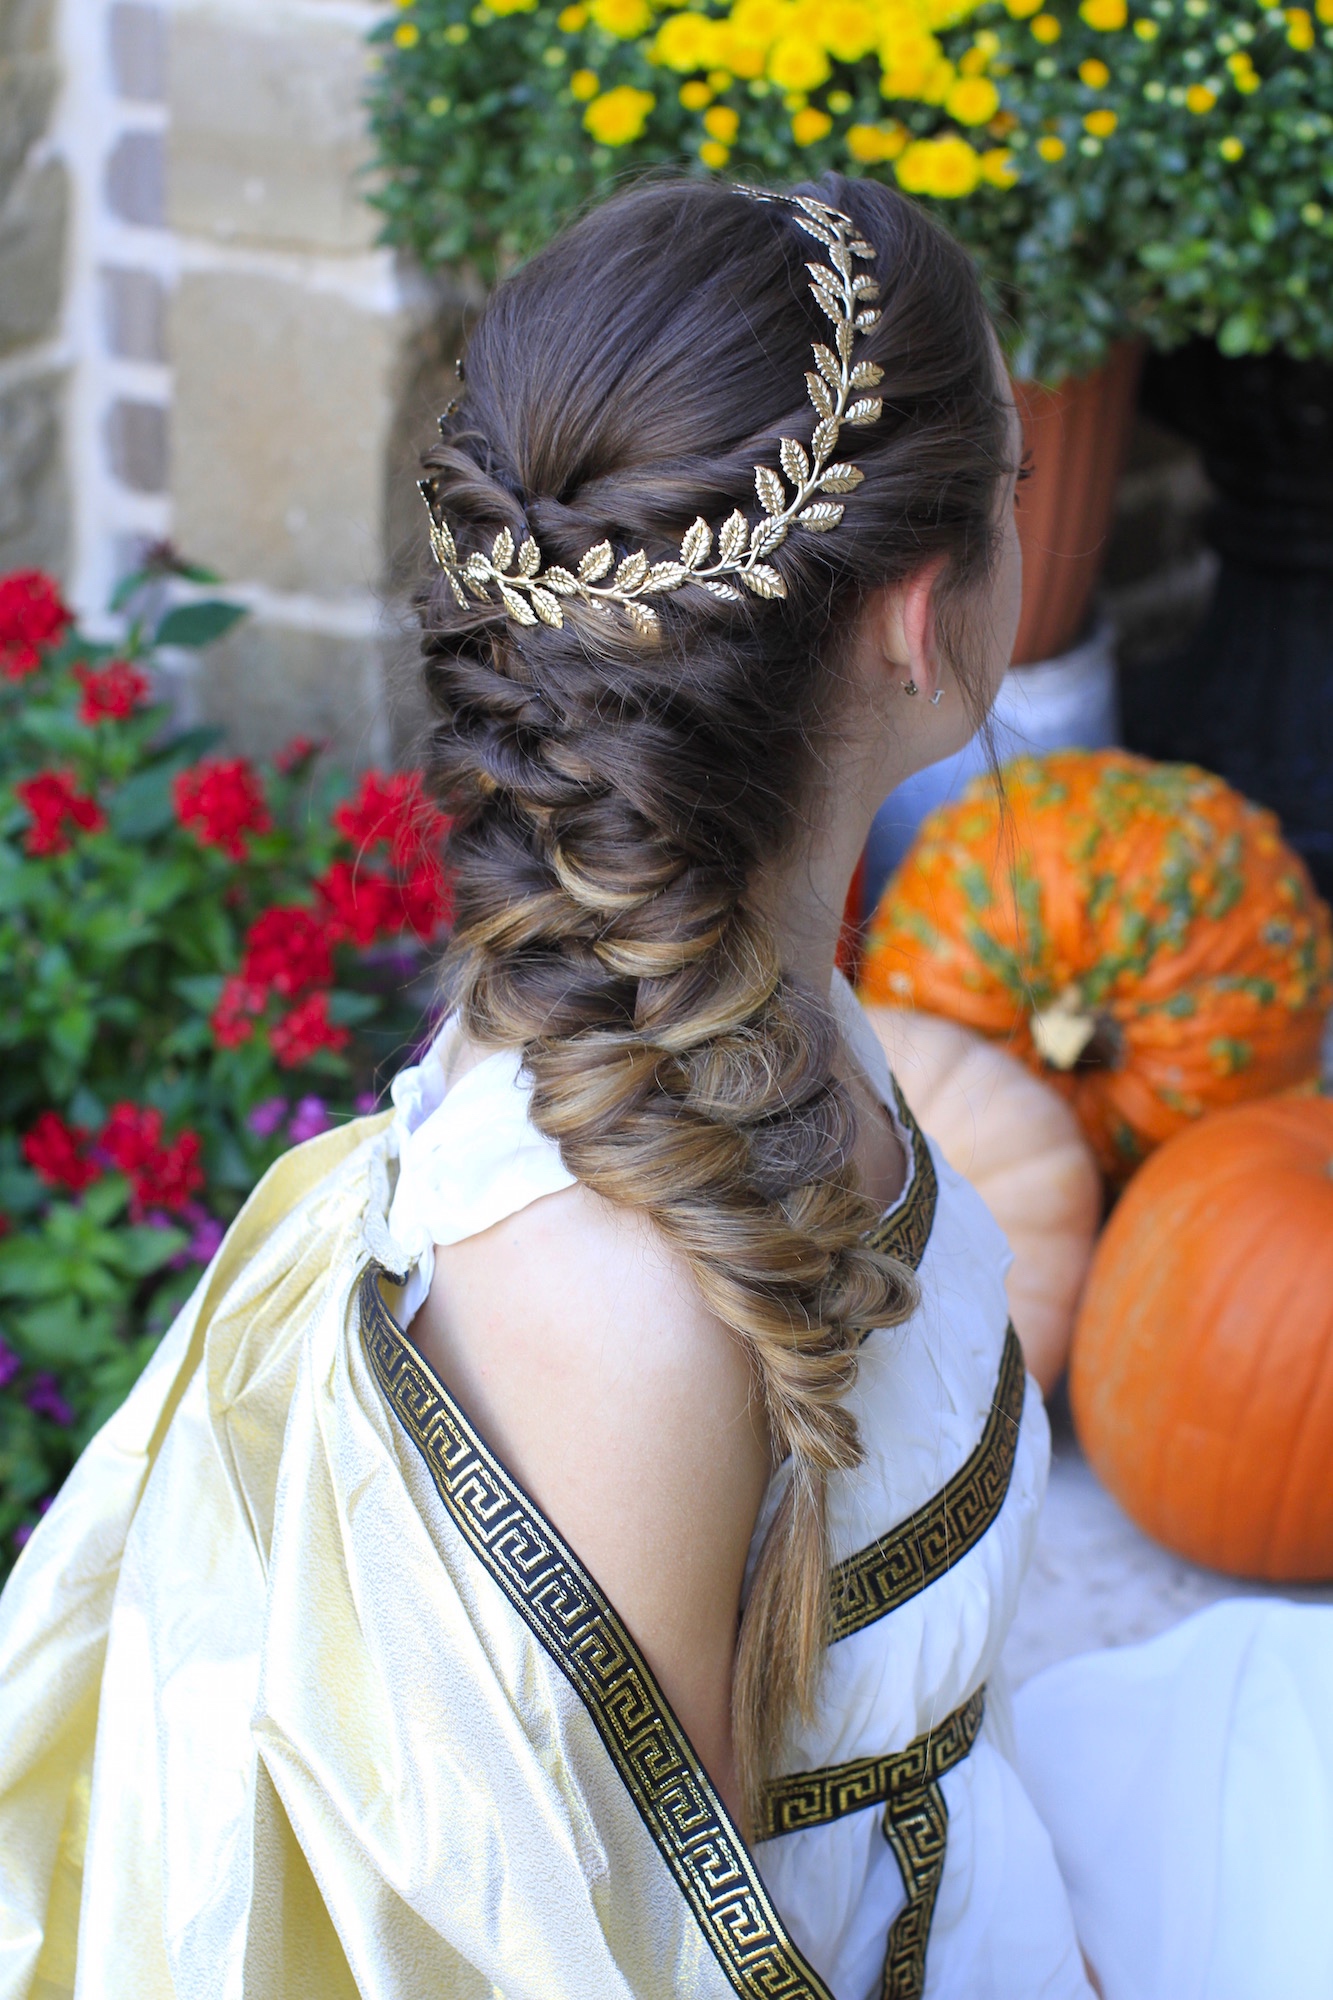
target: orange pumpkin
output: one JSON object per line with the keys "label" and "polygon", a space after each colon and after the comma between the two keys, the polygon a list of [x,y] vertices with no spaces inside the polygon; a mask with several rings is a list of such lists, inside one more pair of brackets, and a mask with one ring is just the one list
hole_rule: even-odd
{"label": "orange pumpkin", "polygon": [[1195,766],[1158,764],[1120,751],[1065,751],[1016,760],[1003,771],[1004,804],[989,776],[973,782],[961,800],[931,814],[873,917],[859,976],[863,998],[947,1015],[1009,1046],[1069,1097],[1105,1171],[1121,1180],[1157,1145],[1204,1112],[1297,1084],[1317,1069],[1322,1022],[1333,988],[1329,915],[1299,858],[1281,840],[1275,818]]}
{"label": "orange pumpkin", "polygon": [[1102,1212],[1102,1184],[1092,1153],[1068,1104],[1001,1049],[957,1024],[931,1015],[871,1006],[867,1012],[917,1123],[936,1141],[949,1164],[980,1192],[1008,1239],[1014,1260],[1006,1279],[1008,1303],[1028,1367],[1044,1391],[1050,1391],[1064,1368],[1076,1310]]}
{"label": "orange pumpkin", "polygon": [[1096,1250],[1076,1328],[1070,1370],[1071,1401],[1078,1434],[1093,1466],[1130,1515],[1151,1535],[1195,1561],[1239,1574],[1288,1581],[1333,1577],[1333,1100],[1291,1096],[1220,1112],[1175,1137],[1148,1162],[1121,1198]]}

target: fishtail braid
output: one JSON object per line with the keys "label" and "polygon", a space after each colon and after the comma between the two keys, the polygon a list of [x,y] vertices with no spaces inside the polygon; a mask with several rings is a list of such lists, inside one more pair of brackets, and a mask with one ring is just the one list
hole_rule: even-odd
{"label": "fishtail braid", "polygon": [[[582,1184],[649,1217],[685,1260],[707,1305],[745,1344],[787,1479],[741,1619],[734,1685],[735,1747],[748,1813],[790,1715],[811,1712],[829,1627],[826,1501],[829,1478],[856,1465],[862,1449],[847,1401],[862,1338],[907,1317],[916,1296],[910,1271],[866,1242],[876,1216],[853,1171],[854,1109],[836,1070],[836,1034],[825,997],[805,992],[786,970],[753,894],[757,877],[792,838],[812,782],[838,640],[866,591],[947,550],[961,591],[985,566],[1004,429],[984,315],[966,262],[909,204],[880,187],[837,184],[817,192],[851,213],[875,246],[887,299],[872,358],[885,368],[886,417],[857,456],[866,476],[837,535],[780,552],[788,597],[778,604],[724,603],[691,585],[665,600],[655,637],[571,599],[562,628],[516,626],[497,604],[460,604],[439,586],[422,598],[434,784],[453,817],[456,923],[444,971],[450,1000],[477,1044],[522,1048],[534,1119]],[[742,506],[757,454],[778,435],[800,435],[799,397],[813,324],[798,277],[804,250],[780,212],[694,182],[643,189],[596,211],[497,291],[470,341],[465,392],[425,461],[433,492],[456,533],[485,546],[501,527],[538,537],[547,560],[573,566],[598,538],[666,555],[690,520]],[[942,320],[929,361],[918,352],[930,302]]]}

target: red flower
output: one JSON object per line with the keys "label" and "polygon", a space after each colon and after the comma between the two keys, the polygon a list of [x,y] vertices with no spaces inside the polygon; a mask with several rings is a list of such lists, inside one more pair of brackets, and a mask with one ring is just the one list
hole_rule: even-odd
{"label": "red flower", "polygon": [[78,715],[83,723],[94,725],[103,719],[118,721],[127,720],[150,693],[150,682],[142,671],[128,661],[115,660],[99,672],[85,664],[75,667],[75,675],[84,690]]}
{"label": "red flower", "polygon": [[0,674],[11,680],[20,680],[35,671],[40,663],[40,647],[58,640],[73,618],[62,601],[55,581],[38,570],[16,572],[0,580]]}
{"label": "red flower", "polygon": [[325,984],[333,977],[330,942],[326,926],[308,909],[301,906],[276,906],[264,912],[249,928],[240,976],[243,981],[291,997],[311,986]]}
{"label": "red flower", "polygon": [[169,1145],[162,1145],[162,1114],[155,1109],[123,1101],[113,1106],[100,1136],[100,1144],[115,1166],[131,1180],[135,1210],[151,1207],[179,1211],[204,1184],[204,1174],[199,1162],[201,1143],[198,1134],[186,1129]]}
{"label": "red flower", "polygon": [[285,775],[292,774],[314,759],[326,747],[322,740],[299,734],[275,754],[274,761],[276,768]]}
{"label": "red flower", "polygon": [[15,785],[15,794],[31,815],[32,823],[24,837],[25,850],[32,856],[51,855],[66,851],[71,845],[70,828],[94,832],[105,826],[105,815],[92,797],[78,792],[72,773],[52,770]]}
{"label": "red flower", "polygon": [[233,974],[226,980],[210,1021],[216,1043],[221,1048],[235,1047],[249,1040],[254,1032],[254,1018],[263,1012],[267,998],[266,989]]}
{"label": "red flower", "polygon": [[450,822],[424,796],[419,772],[399,772],[387,777],[374,771],[366,773],[357,795],[334,810],[333,823],[361,852],[387,840],[395,866],[409,868],[439,843]]}
{"label": "red flower", "polygon": [[49,1185],[79,1192],[100,1177],[101,1168],[85,1156],[84,1151],[89,1136],[85,1128],[68,1124],[53,1110],[41,1114],[22,1142],[23,1157],[42,1181]]}
{"label": "red flower", "polygon": [[244,834],[266,832],[272,825],[259,778],[246,759],[206,759],[177,775],[172,786],[177,817],[183,826],[193,831],[202,845],[216,847],[235,860],[244,859],[247,849]]}
{"label": "red flower", "polygon": [[315,884],[330,930],[338,941],[346,941],[363,948],[385,933],[395,934],[401,926],[401,907],[397,886],[385,875],[344,860],[335,862]]}
{"label": "red flower", "polygon": [[285,1068],[297,1068],[322,1049],[341,1050],[350,1039],[348,1030],[330,1023],[328,1016],[328,994],[321,990],[311,994],[276,1022],[270,1032],[270,1042],[276,1061]]}
{"label": "red flower", "polygon": [[437,860],[427,859],[419,864],[398,888],[403,925],[412,929],[422,941],[429,941],[452,914],[453,900],[449,880]]}

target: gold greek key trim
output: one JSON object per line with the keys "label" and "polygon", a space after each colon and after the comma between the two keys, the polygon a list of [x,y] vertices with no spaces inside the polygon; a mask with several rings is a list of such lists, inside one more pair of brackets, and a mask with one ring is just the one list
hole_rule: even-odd
{"label": "gold greek key trim", "polygon": [[994,1398],[979,1443],[952,1479],[921,1508],[881,1538],[834,1566],[831,1572],[831,1641],[844,1639],[894,1610],[938,1580],[979,1542],[1001,1511],[1012,1477],[1026,1385],[1026,1372],[1020,1345],[1011,1322],[1007,1329]]}
{"label": "gold greek key trim", "polygon": [[938,1726],[921,1734],[902,1751],[788,1775],[771,1781],[763,1787],[762,1818],[755,1839],[762,1841],[836,1820],[879,1803],[892,1806],[936,1781],[970,1752],[984,1715],[985,1691],[983,1686]]}
{"label": "gold greek key trim", "polygon": [[924,1988],[927,1945],[947,1850],[947,1807],[939,1780],[970,1754],[983,1720],[986,1690],[982,1686],[937,1728],[925,1733],[900,1752],[786,1776],[765,1786],[760,1840],[824,1824],[873,1805],[884,1804],[883,1832],[899,1864],[907,1900],[888,1933],[882,1990],[884,2000],[919,2000]]}
{"label": "gold greek key trim", "polygon": [[933,1226],[938,1202],[938,1178],[928,1144],[894,1078],[893,1086],[899,1119],[910,1139],[913,1164],[912,1181],[903,1204],[878,1224],[868,1235],[868,1243],[876,1251],[894,1256],[914,1270],[920,1269]]}
{"label": "gold greek key trim", "polygon": [[364,1348],[386,1401],[421,1454],[450,1521],[583,1703],[620,1777],[733,1990],[743,2000],[832,2000],[827,1989],[790,1939],[741,1838],[646,1662],[613,1608],[556,1530],[496,1459],[398,1326],[381,1295],[378,1267],[370,1266],[359,1287]]}

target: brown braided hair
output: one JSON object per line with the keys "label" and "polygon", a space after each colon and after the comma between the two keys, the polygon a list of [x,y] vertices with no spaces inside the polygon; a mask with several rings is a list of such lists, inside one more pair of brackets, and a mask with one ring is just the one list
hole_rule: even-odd
{"label": "brown braided hair", "polygon": [[[568,599],[563,629],[514,624],[499,605],[459,606],[439,576],[421,595],[426,686],[436,715],[428,763],[452,824],[456,925],[444,966],[447,996],[477,1045],[522,1047],[535,1124],[559,1146],[566,1169],[598,1194],[647,1214],[687,1262],[709,1307],[745,1343],[789,1481],[761,1554],[741,1626],[732,1695],[736,1756],[748,1812],[792,1710],[810,1714],[828,1631],[826,1482],[861,1458],[847,1401],[862,1337],[906,1318],[916,1299],[911,1273],[864,1242],[876,1218],[851,1165],[855,1130],[826,996],[806,992],[784,968],[751,886],[797,833],[837,694],[839,646],[867,593],[947,556],[937,599],[947,652],[967,688],[964,600],[989,570],[1008,438],[994,345],[973,273],[962,253],[910,203],[883,185],[830,178],[807,191],[850,214],[875,251],[883,317],[856,350],[884,370],[882,419],[846,437],[864,477],[833,534],[794,532],[773,558],[787,583],[784,601],[725,603],[692,585],[658,601],[658,635]],[[754,466],[773,462],[782,435],[808,441],[814,420],[802,378],[825,325],[807,290],[808,243],[785,211],[711,183],[665,181],[620,195],[578,223],[495,290],[468,343],[465,386],[424,461],[429,492],[465,555],[507,529],[570,568],[598,541],[668,559],[691,521],[753,507]]]}

